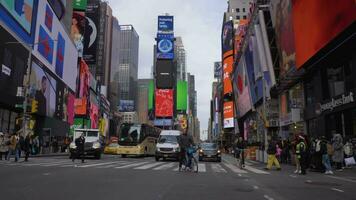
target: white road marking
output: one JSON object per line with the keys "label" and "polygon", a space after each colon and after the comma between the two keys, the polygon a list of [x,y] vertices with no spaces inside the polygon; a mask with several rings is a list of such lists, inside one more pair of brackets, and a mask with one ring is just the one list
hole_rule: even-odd
{"label": "white road marking", "polygon": [[297,176],[295,175],[288,175],[293,178],[297,178]]}
{"label": "white road marking", "polygon": [[147,169],[160,165],[164,164],[161,162],[156,162],[158,163],[153,163],[144,165],[139,167],[133,168],[136,169],[141,169],[139,170]]}
{"label": "white road marking", "polygon": [[239,174],[247,173],[247,171],[240,169],[237,167],[231,164],[225,163],[223,164],[230,169],[232,171]]}
{"label": "white road marking", "polygon": [[227,171],[223,168],[222,167],[220,164],[212,164],[211,166],[213,171],[215,172],[222,173],[226,173]]}
{"label": "white road marking", "polygon": [[116,164],[112,164],[104,166],[99,166],[94,168],[102,169],[106,168],[110,168],[118,166],[118,164],[122,165],[123,164],[127,164],[131,162],[121,161]]}
{"label": "white road marking", "polygon": [[252,172],[259,174],[271,174],[268,172],[266,172],[252,167],[247,165],[245,165],[245,169]]}
{"label": "white road marking", "polygon": [[47,176],[51,174],[49,173],[43,173],[43,175]]}
{"label": "white road marking", "polygon": [[77,166],[80,168],[84,168],[96,166],[100,166],[104,165],[118,163],[116,162],[106,162],[104,163],[100,163],[92,164]]}
{"label": "white road marking", "polygon": [[354,180],[349,179],[335,176],[327,176],[327,177],[340,180],[346,181],[354,183],[356,183],[356,181]]}
{"label": "white road marking", "polygon": [[31,163],[27,163],[22,165],[25,166],[40,166],[38,165],[43,166],[57,164],[62,164],[69,161],[67,161],[67,160],[65,161],[50,162]]}
{"label": "white road marking", "polygon": [[344,191],[340,189],[335,188],[331,188],[331,190],[343,193]]}
{"label": "white road marking", "polygon": [[149,162],[138,162],[140,163],[135,163],[121,166],[117,167],[114,168],[119,169],[134,167],[146,164],[147,163]]}
{"label": "white road marking", "polygon": [[258,186],[254,186],[252,187],[256,190],[260,188]]}
{"label": "white road marking", "polygon": [[268,200],[274,200],[274,199],[268,196],[269,195],[264,195],[264,198]]}
{"label": "white road marking", "polygon": [[238,174],[239,177],[242,177],[242,174]]}
{"label": "white road marking", "polygon": [[206,172],[206,165],[203,163],[198,163],[198,172]]}
{"label": "white road marking", "polygon": [[165,164],[161,166],[155,168],[152,170],[165,170],[170,168],[176,165],[176,163],[174,162],[166,164]]}

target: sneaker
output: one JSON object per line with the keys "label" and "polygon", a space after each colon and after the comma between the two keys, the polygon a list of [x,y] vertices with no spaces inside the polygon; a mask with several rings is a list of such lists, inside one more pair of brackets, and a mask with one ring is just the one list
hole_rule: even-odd
{"label": "sneaker", "polygon": [[269,168],[265,167],[264,170],[271,170]]}
{"label": "sneaker", "polygon": [[300,169],[298,172],[298,174],[301,174],[302,173]]}
{"label": "sneaker", "polygon": [[330,170],[329,173],[331,175],[335,174]]}
{"label": "sneaker", "polygon": [[294,173],[296,174],[300,171],[297,170],[295,170]]}

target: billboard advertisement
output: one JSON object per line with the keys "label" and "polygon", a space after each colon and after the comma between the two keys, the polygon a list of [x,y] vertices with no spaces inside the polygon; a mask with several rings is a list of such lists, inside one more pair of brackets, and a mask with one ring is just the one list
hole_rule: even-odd
{"label": "billboard advertisement", "polygon": [[87,99],[85,98],[77,98],[79,99],[75,99],[74,104],[74,110],[76,115],[86,115],[87,113]]}
{"label": "billboard advertisement", "polygon": [[34,40],[34,36],[36,19],[37,14],[36,13],[38,1],[36,0],[0,0],[0,20],[2,21],[13,31],[27,44],[32,44]]}
{"label": "billboard advertisement", "polygon": [[233,23],[231,20],[223,24],[222,34],[221,36],[222,46],[222,50],[223,58],[224,58],[233,54]]}
{"label": "billboard advertisement", "polygon": [[133,112],[134,110],[134,101],[132,100],[120,100],[119,103],[119,111],[122,112]]}
{"label": "billboard advertisement", "polygon": [[80,10],[85,11],[87,6],[87,0],[73,0],[72,5],[74,10]]}
{"label": "billboard advertisement", "polygon": [[165,126],[172,126],[172,124],[173,120],[171,119],[155,119],[154,122],[154,126],[162,126],[160,127]]}
{"label": "billboard advertisement", "polygon": [[233,56],[229,56],[223,60],[223,87],[224,95],[232,93],[232,85],[230,75],[232,73],[233,69]]}
{"label": "billboard advertisement", "polygon": [[173,33],[174,29],[174,20],[173,16],[158,16],[158,33]]}
{"label": "billboard advertisement", "polygon": [[33,52],[33,55],[42,63],[54,74],[55,74],[64,81],[64,82],[72,91],[76,90],[77,67],[77,63],[78,53],[76,48],[67,34],[62,24],[54,14],[53,16],[53,11],[49,5],[46,0],[39,0],[38,5],[38,10],[35,41],[38,45],[35,45]]}
{"label": "billboard advertisement", "polygon": [[298,69],[315,54],[355,21],[356,17],[355,4],[355,0],[345,0],[340,3],[336,3],[332,0],[294,1],[292,1],[293,25],[295,39],[296,65]]}
{"label": "billboard advertisement", "polygon": [[171,60],[157,60],[156,67],[156,88],[162,89],[173,88],[174,84],[173,71],[173,61]]}
{"label": "billboard advertisement", "polygon": [[71,32],[71,38],[73,41],[78,51],[79,57],[83,57],[84,46],[84,42],[85,24],[86,23],[85,12],[83,11],[73,11],[72,19]]}
{"label": "billboard advertisement", "polygon": [[153,109],[154,93],[154,80],[150,80],[149,82],[148,95],[148,109],[151,110]]}
{"label": "billboard advertisement", "polygon": [[155,92],[155,116],[158,117],[172,117],[173,115],[173,90],[171,89],[157,89]]}
{"label": "billboard advertisement", "polygon": [[84,47],[83,58],[86,62],[88,64],[96,64],[97,41],[98,39],[99,18],[99,4],[95,3],[93,4],[88,4],[85,13],[86,21],[85,25],[84,42]]}
{"label": "billboard advertisement", "polygon": [[219,79],[221,78],[222,74],[222,63],[220,62],[215,62],[214,65],[214,78]]}
{"label": "billboard advertisement", "polygon": [[[241,53],[242,47],[242,42],[246,33],[246,30],[248,26],[249,22],[248,20],[241,19],[243,20],[239,20],[238,25],[238,26],[235,32],[234,47],[234,57],[237,59],[239,59],[240,56],[242,52]],[[235,60],[235,62],[239,62],[239,60]]]}
{"label": "billboard advertisement", "polygon": [[234,86],[235,101],[237,108],[238,113],[236,114],[240,117],[242,117],[252,108],[251,101],[249,87],[248,77],[246,70],[245,58],[242,56],[240,61],[237,66],[234,75],[234,82],[233,86]]}
{"label": "billboard advertisement", "polygon": [[173,59],[174,57],[174,38],[173,34],[157,34],[157,59]]}
{"label": "billboard advertisement", "polygon": [[234,126],[234,109],[233,102],[231,101],[227,102],[224,102],[223,109],[223,114],[224,118],[223,120],[224,124],[224,128],[233,128]]}
{"label": "billboard advertisement", "polygon": [[179,81],[177,81],[176,98],[177,98],[176,105],[176,109],[179,110],[187,110],[187,106],[188,86],[186,81],[177,80]]}

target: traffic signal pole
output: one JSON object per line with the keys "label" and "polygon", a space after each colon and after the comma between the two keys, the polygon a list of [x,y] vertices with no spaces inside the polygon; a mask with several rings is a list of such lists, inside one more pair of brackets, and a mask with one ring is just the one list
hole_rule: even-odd
{"label": "traffic signal pole", "polygon": [[31,67],[32,57],[32,49],[33,45],[29,45],[29,53],[27,63],[26,78],[24,86],[24,96],[23,113],[23,125],[22,123],[23,129],[23,135],[24,137],[27,132],[27,110],[28,94],[28,90],[30,82]]}

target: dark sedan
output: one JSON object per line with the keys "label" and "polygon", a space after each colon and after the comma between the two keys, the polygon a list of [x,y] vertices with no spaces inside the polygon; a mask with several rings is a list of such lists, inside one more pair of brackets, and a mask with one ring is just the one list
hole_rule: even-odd
{"label": "dark sedan", "polygon": [[199,154],[199,161],[202,161],[204,159],[212,159],[218,162],[221,162],[221,153],[219,149],[218,150],[218,145],[215,143],[203,143],[200,145]]}

